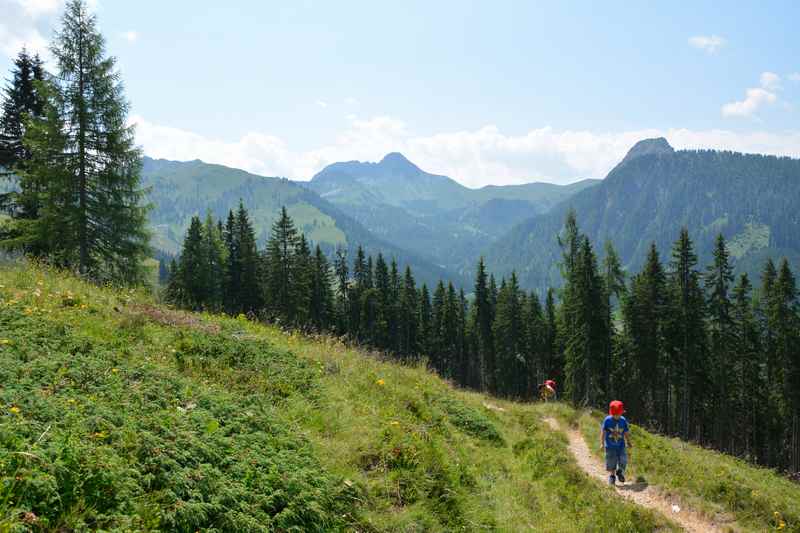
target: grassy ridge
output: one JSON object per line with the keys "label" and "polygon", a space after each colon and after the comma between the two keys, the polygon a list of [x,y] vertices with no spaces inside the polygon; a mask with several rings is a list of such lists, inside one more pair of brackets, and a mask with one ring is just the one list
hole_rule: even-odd
{"label": "grassy ridge", "polygon": [[[633,425],[630,478],[642,478],[680,496],[682,500],[709,515],[735,521],[737,529],[757,531],[773,530],[800,532],[800,486],[768,469],[755,467],[743,461],[715,451],[703,449],[680,440],[651,434]],[[603,416],[599,411],[572,418],[577,420],[590,448],[599,456],[599,445],[591,446],[599,440],[599,426]]]}
{"label": "grassy ridge", "polygon": [[[550,432],[540,421],[544,414],[576,415],[568,407],[519,404],[456,390],[421,367],[397,365],[344,346],[337,339],[301,337],[240,319],[182,313],[158,307],[143,293],[93,287],[59,272],[16,265],[0,270],[0,531],[71,529],[209,531],[337,531],[519,531],[648,531],[673,527],[662,518],[618,500],[610,490],[586,478],[573,463],[564,436]],[[775,480],[767,477],[756,480],[767,490]]]}

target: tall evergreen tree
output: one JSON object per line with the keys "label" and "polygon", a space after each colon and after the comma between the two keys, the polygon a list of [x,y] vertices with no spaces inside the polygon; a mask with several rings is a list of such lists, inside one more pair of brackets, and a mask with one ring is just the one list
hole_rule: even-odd
{"label": "tall evergreen tree", "polygon": [[336,311],[337,333],[341,335],[350,333],[351,316],[350,303],[349,268],[346,249],[342,247],[337,247],[334,263],[334,270],[337,284],[336,291]]}
{"label": "tall evergreen tree", "polygon": [[709,335],[709,353],[711,360],[713,390],[714,432],[714,441],[728,451],[734,447],[732,426],[734,422],[734,414],[731,410],[732,399],[733,372],[731,355],[734,341],[731,312],[730,289],[733,282],[732,268],[729,263],[729,256],[723,236],[719,234],[713,253],[713,263],[708,268],[705,281],[707,297],[707,311]]}
{"label": "tall evergreen tree", "polygon": [[475,286],[474,312],[473,317],[474,323],[472,328],[475,334],[477,354],[481,368],[481,374],[483,379],[482,388],[491,392],[496,392],[496,374],[493,333],[492,334],[493,315],[492,296],[484,261],[482,256],[478,263]]}
{"label": "tall evergreen tree", "polygon": [[616,305],[621,302],[626,290],[625,274],[621,266],[619,257],[610,240],[605,242],[605,255],[603,263],[604,291],[604,301],[606,328],[607,333],[605,341],[604,352],[605,361],[604,362],[603,387],[607,394],[612,395],[610,374],[612,366],[612,357],[615,349],[616,329],[614,325],[613,314]]}
{"label": "tall evergreen tree", "polygon": [[703,402],[704,391],[708,389],[706,357],[706,343],[704,327],[705,307],[703,294],[700,285],[700,274],[696,268],[697,258],[687,228],[682,228],[678,239],[673,246],[669,277],[669,295],[667,349],[671,361],[669,379],[675,399],[668,402],[670,411],[674,407],[677,412],[675,424],[670,424],[666,431],[675,431],[685,439],[701,437],[702,423],[706,417],[706,408]]}
{"label": "tall evergreen tree", "polygon": [[[49,183],[66,178],[74,196],[58,221],[75,229],[78,254],[75,265],[82,274],[97,279],[112,279],[127,282],[141,281],[144,275],[142,262],[148,250],[148,234],[145,229],[147,209],[141,205],[144,195],[140,182],[141,153],[135,147],[134,128],[126,124],[128,108],[119,74],[115,69],[115,58],[105,56],[105,40],[98,30],[95,16],[91,14],[83,0],[71,0],[67,3],[61,26],[51,49],[57,66],[56,85],[60,110],[55,126],[63,130],[63,136],[56,141],[59,153],[53,153],[61,170],[56,176],[38,176]],[[52,223],[46,217],[39,217],[38,225]]]}
{"label": "tall evergreen tree", "polygon": [[[16,172],[25,171],[25,165],[31,158],[31,152],[24,142],[28,121],[41,119],[44,115],[44,99],[41,86],[45,80],[43,64],[38,55],[31,57],[24,47],[15,60],[10,82],[4,91],[4,98],[0,120],[0,177],[11,177]],[[25,204],[18,201],[20,197],[38,201],[38,191],[22,191],[18,196],[16,192],[0,193],[0,208],[8,209],[14,216],[21,218],[37,218],[37,202]]]}
{"label": "tall evergreen tree", "polygon": [[309,319],[313,327],[318,331],[322,331],[330,327],[333,321],[332,318],[334,307],[334,299],[332,291],[332,283],[330,267],[328,260],[318,244],[314,253],[311,270],[310,293]]}
{"label": "tall evergreen tree", "polygon": [[299,242],[297,231],[284,206],[279,217],[273,224],[264,259],[264,268],[267,306],[272,316],[290,324],[294,323],[297,304],[294,282],[295,268],[294,254]]}
{"label": "tall evergreen tree", "polygon": [[430,295],[427,284],[423,283],[419,296],[419,352],[430,359],[432,350],[433,339],[433,328],[432,305]]}
{"label": "tall evergreen tree", "polygon": [[523,353],[525,349],[523,343],[524,338],[523,327],[522,307],[520,301],[520,292],[516,275],[512,273],[510,279],[502,282],[498,297],[498,302],[493,324],[493,337],[495,341],[495,350],[497,366],[498,384],[498,393],[512,397],[523,397],[528,385],[526,378],[527,370]]}
{"label": "tall evergreen tree", "polygon": [[403,285],[400,297],[398,319],[399,341],[399,352],[404,355],[409,356],[415,354],[419,348],[418,336],[419,334],[418,299],[418,295],[414,278],[410,267],[406,266]]}

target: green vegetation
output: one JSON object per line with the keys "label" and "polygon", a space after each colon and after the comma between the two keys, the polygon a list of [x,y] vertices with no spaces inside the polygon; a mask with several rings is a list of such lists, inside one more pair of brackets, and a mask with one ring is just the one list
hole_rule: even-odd
{"label": "green vegetation", "polygon": [[514,530],[521,526],[550,531],[611,530],[649,531],[666,525],[661,517],[614,500],[613,494],[585,477],[573,464],[562,436],[548,431],[540,421],[545,407],[516,404],[456,390],[423,368],[383,362],[326,337],[307,338],[240,319],[184,313],[156,306],[143,292],[94,287],[51,269],[19,264],[0,269],[0,440],[0,530],[57,529],[254,531],[268,529],[313,531],[355,529],[366,531],[451,530]]}
{"label": "green vegetation", "polygon": [[[649,433],[634,425],[631,432],[633,446],[628,476],[630,480],[642,479],[680,497],[683,502],[696,508],[708,515],[736,520],[736,525],[746,530],[761,531],[767,530],[800,531],[800,486],[768,469],[752,466],[743,461],[724,454],[690,445],[683,441]],[[584,437],[599,458],[602,452],[596,444],[603,413],[594,411],[580,417],[579,424]]]}

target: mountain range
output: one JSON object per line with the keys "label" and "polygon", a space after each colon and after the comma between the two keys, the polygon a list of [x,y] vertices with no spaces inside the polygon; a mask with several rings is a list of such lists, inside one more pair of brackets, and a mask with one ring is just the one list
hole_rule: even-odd
{"label": "mountain range", "polygon": [[707,150],[674,150],[664,138],[640,141],[598,186],[577,193],[546,213],[535,216],[518,225],[489,248],[486,254],[489,270],[501,275],[516,271],[523,286],[540,289],[560,284],[558,261],[561,255],[557,238],[568,211],[574,208],[581,231],[588,235],[599,252],[607,239],[612,241],[628,271],[635,272],[642,266],[650,243],[656,242],[662,261],[669,262],[672,245],[685,225],[694,243],[701,270],[710,263],[714,241],[719,233],[726,238],[736,272],[746,272],[756,281],[767,257],[787,257],[795,267],[800,266],[800,159]]}
{"label": "mountain range", "polygon": [[500,277],[517,271],[522,287],[539,290],[560,284],[558,235],[568,210],[575,209],[579,225],[600,251],[606,239],[612,240],[627,270],[637,272],[652,241],[656,243],[665,262],[682,226],[688,227],[702,266],[709,262],[714,239],[720,233],[727,238],[736,270],[757,276],[767,257],[788,257],[795,267],[800,266],[800,159],[706,150],[674,150],[664,138],[639,141],[604,180],[585,180],[564,186],[545,183],[467,188],[449,177],[425,172],[399,153],[390,153],[378,162],[341,162],[328,165],[306,183],[262,176],[199,161],[177,162],[145,158],[142,176],[154,207],[150,217],[156,249],[176,254],[191,216],[209,211],[221,218],[242,199],[250,212],[261,245],[266,241],[270,227],[283,204],[308,238],[330,253],[337,246],[346,246],[352,255],[359,244],[372,254],[380,253],[411,265],[420,280],[431,283],[442,277],[470,290],[477,258],[484,256],[491,271]]}

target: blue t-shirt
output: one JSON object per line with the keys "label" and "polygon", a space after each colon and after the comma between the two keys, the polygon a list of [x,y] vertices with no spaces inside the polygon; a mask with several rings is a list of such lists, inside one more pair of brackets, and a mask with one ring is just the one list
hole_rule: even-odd
{"label": "blue t-shirt", "polygon": [[605,446],[608,448],[621,448],[625,447],[624,434],[629,431],[627,420],[622,416],[616,421],[613,416],[610,415],[605,418],[602,425],[605,437]]}

